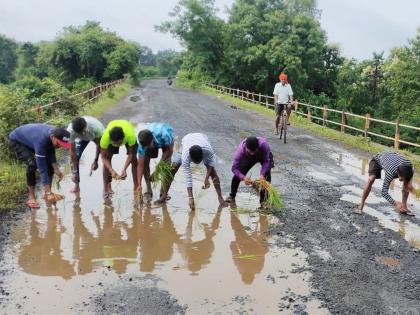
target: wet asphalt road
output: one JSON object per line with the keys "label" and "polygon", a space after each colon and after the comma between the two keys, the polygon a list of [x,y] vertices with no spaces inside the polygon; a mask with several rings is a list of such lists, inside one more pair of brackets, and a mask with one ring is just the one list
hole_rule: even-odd
{"label": "wet asphalt road", "polygon": [[[275,157],[275,168],[273,172],[273,184],[280,190],[285,206],[284,212],[278,215],[279,224],[271,228],[270,233],[277,236],[277,247],[300,247],[307,254],[308,266],[295,272],[311,271],[312,296],[319,298],[332,314],[420,314],[420,252],[405,239],[401,232],[390,229],[376,217],[368,214],[356,217],[352,212],[356,204],[342,197],[350,187],[361,187],[364,178],[344,169],[337,156],[358,156],[368,158],[366,154],[346,148],[342,144],[323,139],[292,126],[288,133],[288,142],[286,146],[273,135],[273,121],[265,116],[244,110],[231,108],[229,103],[214,96],[208,96],[166,85],[164,81],[147,81],[139,88],[133,89],[125,99],[101,117],[104,123],[117,118],[127,119],[136,124],[157,121],[169,122],[179,140],[186,134],[192,132],[201,132],[207,135],[219,158],[224,162],[218,169],[224,195],[229,192],[231,176],[230,165],[234,151],[240,140],[249,135],[265,136]],[[186,306],[178,305],[168,292],[156,290],[153,277],[137,279],[114,292],[109,292],[107,298],[97,297],[94,302],[98,313],[134,312],[139,313],[184,313]],[[420,223],[419,203],[415,201],[416,218],[396,218],[387,204],[381,200],[369,205],[374,213],[381,214],[400,225],[409,224],[416,229]],[[6,243],[10,229],[15,228],[20,214],[13,213],[3,215],[0,246]],[[147,282],[146,289],[135,295],[129,295],[131,285]],[[114,303],[106,304],[114,299],[129,301],[131,308],[116,308]],[[7,301],[6,292],[0,289],[1,300]],[[141,96],[140,101],[130,101],[130,96]],[[373,192],[378,196],[380,187],[377,183]],[[299,314],[306,312],[296,308],[293,312]],[[2,270],[3,276],[12,271]],[[279,311],[286,307],[280,303]],[[253,171],[255,177],[258,171]]]}

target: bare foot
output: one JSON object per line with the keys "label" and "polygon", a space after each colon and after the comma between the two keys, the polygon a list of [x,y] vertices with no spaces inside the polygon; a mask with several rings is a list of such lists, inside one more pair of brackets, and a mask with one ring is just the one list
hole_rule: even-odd
{"label": "bare foot", "polygon": [[29,199],[26,204],[27,204],[28,207],[32,209],[36,209],[40,208],[40,206],[36,199]]}
{"label": "bare foot", "polygon": [[80,192],[80,187],[78,186],[74,186],[71,190],[72,193],[75,193]]}
{"label": "bare foot", "polygon": [[161,205],[166,203],[167,199],[167,197],[161,197],[155,201],[154,204],[157,205]]}
{"label": "bare foot", "polygon": [[227,207],[229,205],[228,202],[226,202],[223,198],[219,198],[219,207]]}
{"label": "bare foot", "polygon": [[363,214],[362,208],[361,210],[358,206],[356,209],[354,209],[353,213],[360,215],[364,215]]}

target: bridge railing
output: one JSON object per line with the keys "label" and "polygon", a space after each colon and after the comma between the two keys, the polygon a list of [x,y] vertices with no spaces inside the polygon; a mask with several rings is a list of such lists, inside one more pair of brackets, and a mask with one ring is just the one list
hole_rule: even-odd
{"label": "bridge railing", "polygon": [[[330,108],[326,105],[322,106],[317,106],[295,100],[295,113],[299,115],[304,116],[311,122],[316,120],[325,127],[328,127],[328,124],[339,126],[342,133],[345,133],[347,129],[352,130],[357,134],[359,133],[365,137],[373,136],[393,142],[395,149],[399,149],[401,144],[420,148],[420,144],[401,139],[401,132],[402,128],[409,130],[413,130],[420,135],[420,128],[413,126],[401,124],[399,118],[395,122],[372,118],[370,112],[364,115],[358,115],[342,110],[338,110]],[[242,100],[251,102],[265,107],[270,109],[274,109],[274,97],[252,92],[209,83],[207,86],[219,92]],[[392,126],[394,131],[392,136],[371,131],[371,123]],[[329,119],[331,115],[338,116],[340,122]],[[356,120],[357,127],[349,124],[349,120]],[[322,113],[318,117],[316,113]]]}
{"label": "bridge railing", "polygon": [[[70,95],[69,98],[80,97],[84,99],[83,106],[98,99],[102,94],[108,90],[113,88],[123,83],[126,79],[119,79],[114,81],[101,84],[94,87],[90,89],[74,94]],[[31,108],[25,111],[28,113],[33,112],[35,113],[35,121],[40,123],[42,116],[42,111],[46,109],[51,109],[51,113],[53,117],[56,117],[60,108],[59,107],[60,103],[63,103],[63,100],[57,100],[44,105],[36,104]]]}

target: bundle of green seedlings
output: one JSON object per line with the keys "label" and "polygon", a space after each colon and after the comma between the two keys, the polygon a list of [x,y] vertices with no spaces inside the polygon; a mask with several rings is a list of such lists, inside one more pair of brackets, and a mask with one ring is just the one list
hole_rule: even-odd
{"label": "bundle of green seedlings", "polygon": [[267,192],[267,200],[266,200],[268,208],[276,210],[279,210],[283,208],[283,203],[281,198],[278,192],[269,182],[264,179],[259,179],[254,181],[253,186],[260,192],[264,190]]}
{"label": "bundle of green seedlings", "polygon": [[154,184],[155,188],[160,181],[162,186],[167,186],[173,178],[172,169],[170,162],[162,160],[156,165],[156,167],[154,171],[151,175],[151,180]]}

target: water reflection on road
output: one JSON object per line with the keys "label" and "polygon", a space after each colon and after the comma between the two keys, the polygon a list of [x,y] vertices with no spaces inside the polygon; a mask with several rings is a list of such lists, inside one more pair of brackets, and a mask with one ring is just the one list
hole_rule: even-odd
{"label": "water reflection on road", "polygon": [[[50,313],[61,310],[69,310],[86,297],[97,293],[97,284],[112,285],[118,277],[151,273],[161,279],[160,287],[167,290],[183,304],[188,304],[188,311],[192,314],[242,309],[262,313],[276,312],[281,298],[290,294],[309,311],[323,314],[325,310],[319,308],[321,302],[310,298],[309,271],[292,272],[297,268],[306,266],[306,255],[299,249],[278,248],[274,245],[277,237],[268,234],[270,225],[277,222],[276,218],[256,211],[258,198],[246,192],[238,192],[237,203],[242,207],[239,211],[217,208],[214,188],[204,191],[196,189],[197,209],[194,213],[187,209],[186,192],[183,173],[177,174],[171,193],[171,200],[163,207],[136,205],[131,179],[114,184],[115,196],[111,201],[102,202],[101,173],[96,172],[90,177],[82,177],[80,196],[68,193],[72,185],[69,174],[62,183],[60,192],[66,195],[65,199],[57,204],[57,208],[44,206],[36,211],[29,212],[18,229],[13,232],[13,247],[6,252],[6,259],[17,267],[16,273],[8,288],[13,293],[15,298],[24,301],[20,308],[21,312],[33,312]],[[203,170],[195,168],[193,175],[198,182],[204,177]],[[81,173],[88,174],[90,161],[82,160]],[[120,154],[113,162],[121,167],[126,156]],[[239,305],[234,301],[238,296],[246,297],[247,303]],[[94,147],[88,146],[86,156],[93,154]],[[6,311],[14,311],[14,305],[8,305]],[[54,303],[46,303],[45,299],[52,299]],[[300,301],[296,296],[307,297]]]}

